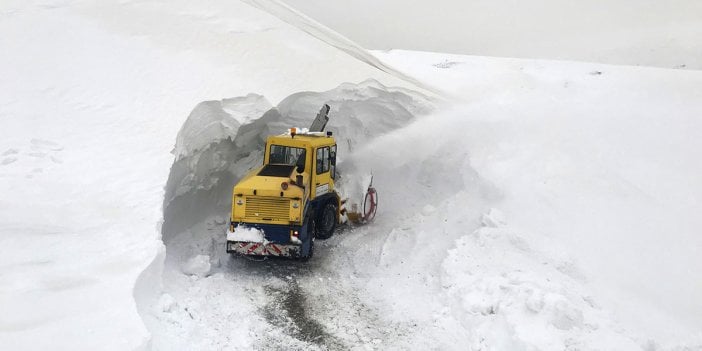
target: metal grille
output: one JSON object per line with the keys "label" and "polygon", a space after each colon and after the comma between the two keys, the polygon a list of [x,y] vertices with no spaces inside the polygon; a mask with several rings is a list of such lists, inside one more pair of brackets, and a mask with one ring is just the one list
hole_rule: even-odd
{"label": "metal grille", "polygon": [[249,218],[262,220],[281,221],[289,221],[289,216],[290,200],[286,198],[270,197],[246,197],[245,217]]}

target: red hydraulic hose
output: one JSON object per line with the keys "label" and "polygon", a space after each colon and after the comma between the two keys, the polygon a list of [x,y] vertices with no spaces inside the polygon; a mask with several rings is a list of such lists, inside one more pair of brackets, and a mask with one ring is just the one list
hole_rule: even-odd
{"label": "red hydraulic hose", "polygon": [[368,222],[373,220],[375,216],[377,210],[378,202],[378,196],[377,192],[373,187],[369,187],[365,196],[363,208],[363,213],[362,222]]}

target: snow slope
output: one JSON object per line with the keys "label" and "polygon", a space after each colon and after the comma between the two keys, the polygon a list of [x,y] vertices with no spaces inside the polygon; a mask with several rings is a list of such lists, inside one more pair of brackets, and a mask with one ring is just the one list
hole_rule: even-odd
{"label": "snow slope", "polygon": [[[699,301],[702,285],[696,270],[701,264],[702,241],[699,237],[702,190],[701,145],[698,137],[702,128],[702,74],[696,71],[684,72],[675,70],[612,66],[599,64],[490,58],[403,51],[376,52],[382,60],[462,98],[460,106],[442,116],[420,121],[408,130],[420,135],[441,135],[450,148],[443,154],[465,152],[463,160],[498,192],[490,206],[498,207],[513,227],[504,235],[519,237],[517,248],[529,247],[552,252],[558,269],[582,282],[598,305],[611,312],[627,327],[665,346],[689,342],[700,348],[702,305]],[[463,278],[475,275],[475,269],[457,268],[448,263],[460,256],[469,261],[473,255],[454,250],[445,265],[459,291],[469,289],[463,301],[472,305],[474,290],[454,276],[463,269]],[[457,240],[458,247],[469,243],[507,239],[494,238],[494,230],[480,231]],[[404,135],[408,145],[416,145],[414,138]],[[521,271],[525,266],[514,264],[510,269]],[[381,143],[368,148],[383,148]]]}
{"label": "snow slope", "polygon": [[138,275],[156,258],[154,266],[143,277],[145,291],[137,288],[137,295],[149,295],[148,289],[158,288],[158,261],[163,260],[160,233],[164,188],[173,159],[174,138],[194,105],[201,101],[258,93],[275,102],[296,91],[329,89],[345,81],[361,81],[371,77],[391,85],[408,85],[324,43],[266,13],[242,3],[227,1],[188,2],[126,1],[103,2],[51,1],[4,1],[0,15],[0,59],[0,239],[4,251],[0,261],[0,349],[132,349],[146,344],[150,336],[136,310],[133,290]]}

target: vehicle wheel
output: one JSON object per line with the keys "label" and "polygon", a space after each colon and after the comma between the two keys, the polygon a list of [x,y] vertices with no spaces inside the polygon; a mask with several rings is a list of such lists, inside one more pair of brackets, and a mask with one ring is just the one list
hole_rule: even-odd
{"label": "vehicle wheel", "polygon": [[315,226],[315,221],[310,219],[309,220],[308,236],[309,238],[309,249],[307,253],[307,255],[299,257],[301,261],[305,262],[312,258],[314,252]]}
{"label": "vehicle wheel", "polygon": [[299,259],[303,262],[306,262],[310,260],[313,256],[314,252],[314,236],[310,237],[309,250],[306,256],[303,256]]}
{"label": "vehicle wheel", "polygon": [[337,218],[337,209],[336,205],[332,202],[327,202],[322,208],[317,218],[316,229],[316,238],[324,240],[330,238],[333,234],[334,230],[336,226]]}

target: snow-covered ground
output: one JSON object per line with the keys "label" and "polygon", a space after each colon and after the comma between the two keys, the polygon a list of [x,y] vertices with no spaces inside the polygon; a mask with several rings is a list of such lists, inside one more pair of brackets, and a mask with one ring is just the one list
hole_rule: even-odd
{"label": "snow-covered ground", "polygon": [[[371,147],[376,149],[389,144],[402,148],[397,140],[410,140],[415,149],[420,135],[441,135],[446,142],[446,156],[461,150],[467,154],[463,160],[493,189],[491,206],[499,208],[510,225],[509,236],[518,235],[517,248],[549,252],[553,264],[558,270],[580,282],[589,301],[609,312],[627,329],[638,335],[638,344],[643,345],[646,338],[663,347],[679,344],[700,347],[702,305],[697,297],[702,293],[702,284],[696,269],[701,263],[702,242],[698,234],[702,223],[696,214],[702,207],[702,167],[699,162],[702,150],[698,136],[702,127],[702,73],[662,69],[612,66],[597,64],[486,58],[413,52],[375,53],[384,61],[433,85],[442,87],[463,100],[460,106],[434,118],[419,121],[396,139]],[[498,240],[480,230],[477,234],[457,240],[457,247],[472,241]],[[490,292],[476,297],[511,304],[512,296]],[[474,303],[476,287],[461,292],[464,303]],[[482,282],[496,278],[483,276],[492,269],[479,269],[480,274],[469,282]],[[503,260],[502,264],[515,271],[526,270],[522,264]],[[454,208],[469,208],[466,197],[457,195]],[[453,255],[481,263],[486,257],[476,258],[453,251]],[[447,266],[448,259],[443,266],[455,277],[456,268]],[[459,280],[453,283],[466,289],[466,283]],[[476,268],[463,268],[475,276]],[[506,256],[513,256],[515,250],[508,250]]]}
{"label": "snow-covered ground", "polygon": [[[378,54],[382,59],[464,99],[465,103],[457,111],[465,117],[447,121],[453,127],[461,125],[473,166],[505,194],[501,206],[510,211],[514,220],[540,235],[547,235],[564,243],[593,281],[628,292],[615,303],[620,308],[641,309],[625,301],[636,296],[678,317],[699,331],[702,324],[702,303],[695,300],[702,294],[702,285],[695,268],[702,264],[701,219],[695,215],[702,207],[702,163],[702,145],[699,139],[702,123],[702,71],[682,72],[669,69],[622,67],[597,64],[500,59],[412,52],[392,51]],[[640,314],[635,319],[649,320]]]}
{"label": "snow-covered ground", "polygon": [[[701,155],[702,76],[701,72],[567,62],[505,59],[400,51],[366,53],[362,48],[274,1],[210,2],[203,4],[151,1],[100,3],[60,1],[18,2],[3,5],[0,24],[0,50],[0,90],[0,241],[4,250],[0,262],[0,349],[454,349],[523,350],[600,349],[634,350],[702,349],[702,282],[699,278],[702,180]],[[340,141],[340,173],[373,172],[381,204],[374,224],[346,229],[317,246],[315,257],[307,263],[285,260],[251,261],[222,253],[231,185],[260,159],[261,138],[291,126],[304,126],[326,101],[332,105],[330,126]],[[432,95],[432,86],[446,92],[450,104]]]}

